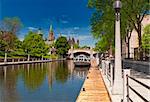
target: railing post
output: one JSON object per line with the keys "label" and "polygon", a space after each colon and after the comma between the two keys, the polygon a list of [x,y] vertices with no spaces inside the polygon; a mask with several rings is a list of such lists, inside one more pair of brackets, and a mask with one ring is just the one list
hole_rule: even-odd
{"label": "railing post", "polygon": [[7,62],[7,53],[5,51],[5,55],[4,62]]}
{"label": "railing post", "polygon": [[12,59],[12,62],[14,62],[14,59]]}
{"label": "railing post", "polygon": [[20,62],[20,58],[18,58],[18,62]]}
{"label": "railing post", "polygon": [[111,78],[110,81],[111,79],[110,84],[111,88],[113,85],[113,76],[114,78],[113,73],[113,66],[114,65],[110,64],[110,74]]}
{"label": "railing post", "polygon": [[128,80],[127,76],[130,76],[130,69],[124,69],[123,72],[123,102],[129,102],[128,95],[129,97],[129,92],[127,88],[128,88]]}
{"label": "railing post", "polygon": [[108,76],[109,63],[111,62],[107,61],[109,60],[105,61],[106,65],[105,70],[106,68],[106,76]]}
{"label": "railing post", "polygon": [[42,54],[42,59],[41,59],[43,62],[43,56]]}
{"label": "railing post", "polygon": [[104,73],[103,68],[104,64],[103,66],[103,59],[101,62],[101,67],[103,75]]}
{"label": "railing post", "polygon": [[104,75],[106,75],[106,59],[104,62]]}
{"label": "railing post", "polygon": [[28,61],[30,61],[30,55],[28,53]]}
{"label": "railing post", "polygon": [[105,74],[107,77],[107,62],[105,60]]}

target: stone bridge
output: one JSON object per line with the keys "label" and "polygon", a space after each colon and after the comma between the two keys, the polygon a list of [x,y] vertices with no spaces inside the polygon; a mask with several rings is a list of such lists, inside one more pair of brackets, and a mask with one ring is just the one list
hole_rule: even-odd
{"label": "stone bridge", "polygon": [[82,62],[86,61],[89,61],[90,63],[91,59],[95,58],[96,59],[98,64],[99,64],[99,53],[91,49],[75,49],[71,48],[70,50],[69,48],[68,55],[69,58],[74,60],[75,61],[81,61],[79,62],[84,61]]}

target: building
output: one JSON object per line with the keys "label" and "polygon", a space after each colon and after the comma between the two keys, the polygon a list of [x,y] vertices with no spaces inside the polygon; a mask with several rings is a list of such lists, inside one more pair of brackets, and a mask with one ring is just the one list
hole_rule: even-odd
{"label": "building", "polygon": [[74,37],[70,38],[69,36],[68,42],[70,46],[73,45],[77,44],[78,46],[79,44],[79,39],[76,40],[76,42]]}
{"label": "building", "polygon": [[[138,41],[138,35],[136,31],[134,29],[131,34],[131,36],[129,44],[130,58],[135,58],[136,51],[137,51],[139,46]],[[142,33],[143,35],[143,30],[146,25],[150,24],[150,15],[146,15],[143,20],[142,23]],[[124,43],[123,42],[122,49],[122,53],[124,56],[124,58],[127,58],[127,54],[128,50],[127,45]]]}
{"label": "building", "polygon": [[55,40],[54,33],[52,25],[50,25],[50,31],[49,29],[48,39],[46,39],[46,44],[51,45],[53,44]]}
{"label": "building", "polygon": [[53,45],[55,41],[55,38],[53,28],[51,24],[50,27],[48,37],[46,40],[46,44],[49,45],[50,49],[48,54],[53,54],[54,53],[55,55],[56,51],[56,50]]}

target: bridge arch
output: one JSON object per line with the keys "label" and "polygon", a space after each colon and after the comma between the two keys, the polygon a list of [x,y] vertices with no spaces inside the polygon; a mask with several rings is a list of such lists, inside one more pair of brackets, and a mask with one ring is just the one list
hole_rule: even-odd
{"label": "bridge arch", "polygon": [[[96,58],[99,63],[98,52],[94,51],[92,49],[73,49],[73,48],[69,49],[69,51],[68,51],[68,56],[69,56],[69,58],[75,60],[75,61],[79,61],[78,58],[81,59],[81,58],[78,57],[84,56],[84,57],[82,57],[84,59],[80,60],[80,61],[89,61],[89,63],[92,58]],[[87,56],[85,57],[85,56]],[[85,58],[87,58],[85,59]]]}

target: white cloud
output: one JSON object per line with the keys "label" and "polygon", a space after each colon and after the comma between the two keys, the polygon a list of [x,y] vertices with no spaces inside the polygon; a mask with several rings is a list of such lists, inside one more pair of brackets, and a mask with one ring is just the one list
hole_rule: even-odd
{"label": "white cloud", "polygon": [[38,30],[38,28],[32,27],[28,27],[28,29],[32,31],[33,30]]}
{"label": "white cloud", "polygon": [[80,35],[77,37],[80,41],[83,40],[88,40],[92,38],[92,36],[90,35]]}
{"label": "white cloud", "polygon": [[61,23],[65,24],[69,23],[69,21],[63,20],[62,19]]}
{"label": "white cloud", "polygon": [[72,28],[75,30],[79,30],[81,28],[77,27]]}

